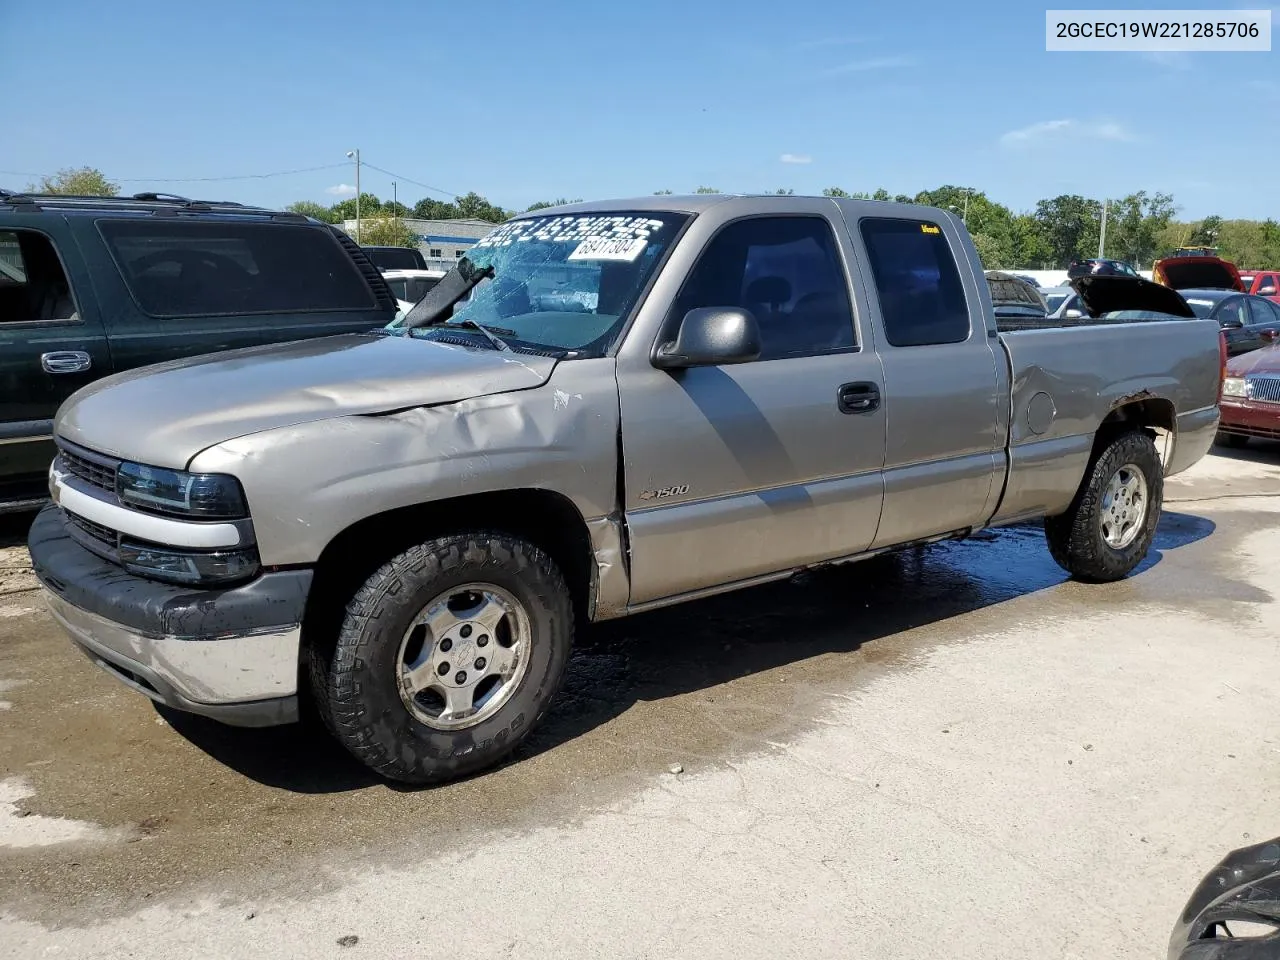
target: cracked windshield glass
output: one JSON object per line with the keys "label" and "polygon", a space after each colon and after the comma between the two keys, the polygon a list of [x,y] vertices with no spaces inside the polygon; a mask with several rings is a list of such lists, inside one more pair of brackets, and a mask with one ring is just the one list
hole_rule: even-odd
{"label": "cracked windshield glass", "polygon": [[469,259],[481,270],[491,266],[495,272],[458,305],[447,323],[412,331],[412,336],[430,339],[460,335],[483,344],[483,338],[468,322],[480,324],[516,349],[549,349],[568,352],[573,356],[598,356],[605,352],[687,217],[667,212],[617,213],[529,218],[508,222],[489,233],[468,252]]}

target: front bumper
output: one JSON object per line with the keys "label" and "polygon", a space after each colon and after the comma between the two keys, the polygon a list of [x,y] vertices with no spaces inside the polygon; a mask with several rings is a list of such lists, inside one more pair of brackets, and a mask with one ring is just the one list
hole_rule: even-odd
{"label": "front bumper", "polygon": [[39,513],[28,536],[33,568],[44,589],[51,614],[86,655],[130,687],[157,702],[239,726],[266,726],[293,722],[298,718],[297,689],[302,617],[312,577],[310,569],[267,573],[238,588],[201,590],[164,584],[129,574],[76,543],[66,531],[59,510],[52,505]]}
{"label": "front bumper", "polygon": [[1225,433],[1268,439],[1280,439],[1280,404],[1249,400],[1238,400],[1223,398],[1220,403],[1221,419],[1220,430]]}

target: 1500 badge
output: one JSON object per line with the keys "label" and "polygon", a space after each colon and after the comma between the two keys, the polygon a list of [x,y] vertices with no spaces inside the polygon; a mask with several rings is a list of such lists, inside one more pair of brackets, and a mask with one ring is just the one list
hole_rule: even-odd
{"label": "1500 badge", "polygon": [[639,500],[659,500],[669,498],[675,496],[681,496],[688,493],[690,489],[690,484],[684,484],[660,489],[656,490],[644,491],[639,494]]}

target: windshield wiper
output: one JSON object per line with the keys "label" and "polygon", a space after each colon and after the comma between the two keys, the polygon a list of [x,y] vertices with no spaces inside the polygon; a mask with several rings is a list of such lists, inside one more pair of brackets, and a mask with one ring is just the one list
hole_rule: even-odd
{"label": "windshield wiper", "polygon": [[495,276],[492,264],[482,268],[476,266],[469,258],[463,257],[403,318],[402,325],[406,330],[430,325],[449,316],[453,307],[470,293],[483,280]]}
{"label": "windshield wiper", "polygon": [[489,327],[469,318],[455,321],[439,319],[423,325],[429,327],[459,327],[475,329],[485,336],[497,350],[511,352],[512,348],[509,344],[498,336],[494,331],[499,331],[508,335],[515,336],[515,331],[499,328]]}

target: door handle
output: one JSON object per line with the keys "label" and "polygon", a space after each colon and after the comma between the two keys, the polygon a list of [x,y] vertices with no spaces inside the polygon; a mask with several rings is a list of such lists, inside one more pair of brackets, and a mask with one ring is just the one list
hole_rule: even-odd
{"label": "door handle", "polygon": [[879,408],[880,402],[880,392],[877,384],[870,382],[855,382],[841,385],[838,390],[838,408],[842,413],[851,414],[871,412]]}
{"label": "door handle", "polygon": [[44,371],[53,374],[77,373],[89,370],[92,365],[92,359],[88,353],[81,351],[55,351],[41,354],[41,364]]}

